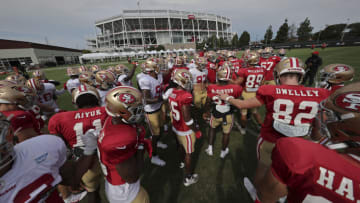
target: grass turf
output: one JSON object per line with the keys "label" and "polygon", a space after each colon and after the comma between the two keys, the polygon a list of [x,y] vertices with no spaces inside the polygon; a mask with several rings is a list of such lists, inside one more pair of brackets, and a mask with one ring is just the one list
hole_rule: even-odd
{"label": "grass turf", "polygon": [[[174,133],[170,133],[163,136],[162,140],[170,147],[166,150],[159,150],[159,156],[166,160],[167,164],[164,168],[153,166],[147,158],[144,173],[142,177],[141,183],[149,194],[151,202],[156,203],[199,203],[248,202],[253,202],[243,186],[243,178],[248,177],[252,178],[255,172],[256,166],[256,135],[259,132],[254,123],[249,122],[249,130],[246,135],[240,135],[239,131],[234,127],[231,135],[229,148],[230,152],[224,160],[220,159],[221,142],[222,136],[219,130],[214,147],[214,156],[210,157],[203,152],[207,146],[207,137],[208,125],[200,120],[199,111],[194,111],[195,117],[199,119],[201,128],[203,135],[202,139],[197,140],[195,147],[196,150],[193,156],[193,161],[196,173],[198,173],[200,178],[198,183],[189,187],[184,187],[182,183],[183,175],[183,169],[178,168],[179,162]],[[356,70],[356,75],[353,81],[359,81],[360,63],[360,47],[340,47],[338,48],[314,49],[320,52],[320,55],[323,59],[323,66],[332,63],[343,63],[353,66]],[[65,68],[50,68],[45,70],[46,78],[57,80],[63,83],[68,79]],[[287,52],[287,56],[295,56],[300,58],[305,61],[310,55],[313,50],[309,49],[293,49]],[[71,102],[71,96],[67,93],[58,97],[58,103],[61,108],[67,110],[75,109]],[[102,64],[101,67],[106,67],[110,64]],[[103,186],[102,184],[102,195],[104,198]],[[133,83],[136,84],[135,77]],[[138,68],[137,73],[141,70]]]}

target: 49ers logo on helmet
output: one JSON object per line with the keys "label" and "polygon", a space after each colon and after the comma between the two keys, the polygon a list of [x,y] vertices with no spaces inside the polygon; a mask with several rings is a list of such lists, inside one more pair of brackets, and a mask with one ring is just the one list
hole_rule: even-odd
{"label": "49ers logo on helmet", "polygon": [[335,104],[341,108],[352,111],[356,112],[360,112],[360,91],[356,91],[358,92],[349,92],[341,94],[335,98]]}
{"label": "49ers logo on helmet", "polygon": [[132,95],[127,93],[123,93],[118,96],[119,101],[120,101],[125,104],[131,104],[135,102],[136,100],[136,98]]}
{"label": "49ers logo on helmet", "polygon": [[182,74],[182,78],[183,77],[187,79],[190,79],[190,75],[185,72],[182,72],[181,76]]}
{"label": "49ers logo on helmet", "polygon": [[345,66],[338,66],[334,67],[334,70],[337,72],[344,72],[349,70],[349,67]]}

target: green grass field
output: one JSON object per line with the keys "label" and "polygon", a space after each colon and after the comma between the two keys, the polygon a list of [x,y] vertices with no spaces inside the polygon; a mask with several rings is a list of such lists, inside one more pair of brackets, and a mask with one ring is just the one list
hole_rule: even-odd
{"label": "green grass field", "polygon": [[[196,142],[196,152],[194,153],[193,163],[195,168],[195,172],[198,173],[200,178],[198,183],[189,187],[184,187],[182,183],[183,174],[183,170],[178,168],[179,163],[174,134],[170,133],[163,136],[163,141],[169,145],[168,150],[159,150],[159,155],[166,160],[167,165],[162,168],[151,165],[148,159],[146,160],[145,171],[142,177],[141,183],[148,192],[152,203],[205,203],[244,202],[252,202],[250,197],[245,189],[243,185],[243,178],[248,177],[252,178],[254,174],[256,166],[256,136],[259,132],[254,123],[249,122],[249,129],[246,135],[240,135],[239,131],[234,126],[229,146],[230,152],[224,160],[220,159],[221,142],[222,136],[219,130],[217,134],[216,143],[214,147],[214,156],[210,157],[203,152],[207,146],[207,134],[208,128],[207,124],[201,121],[198,113],[194,116],[200,120],[200,124],[204,137]],[[353,81],[359,81],[360,63],[360,47],[343,47],[339,48],[327,48],[324,50],[319,49],[320,55],[323,59],[324,65],[335,63],[344,63],[353,66],[356,70],[356,76]],[[45,69],[46,76],[50,79],[58,80],[63,83],[69,78],[66,75],[66,69],[56,68]],[[70,110],[74,109],[72,104],[70,95],[66,93],[58,98],[58,103],[62,109]],[[293,49],[286,54],[289,56],[295,56],[305,60],[313,50],[309,49]],[[102,67],[106,67],[109,64],[103,64]]]}

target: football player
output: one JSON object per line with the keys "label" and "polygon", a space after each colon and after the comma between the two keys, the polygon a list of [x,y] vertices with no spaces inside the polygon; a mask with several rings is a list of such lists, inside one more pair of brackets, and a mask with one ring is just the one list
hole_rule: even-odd
{"label": "football player", "polygon": [[201,132],[196,126],[194,121],[191,116],[191,105],[193,102],[193,98],[190,92],[191,90],[191,76],[189,71],[183,69],[179,69],[174,72],[172,77],[172,81],[178,85],[174,88],[168,98],[168,101],[170,105],[171,111],[173,130],[177,136],[178,143],[180,143],[182,147],[180,147],[181,155],[185,154],[184,160],[185,164],[185,171],[184,186],[190,186],[198,181],[198,175],[194,174],[193,170],[191,166],[191,156],[195,149],[196,136],[195,133],[197,134],[197,137],[201,137]]}
{"label": "football player", "polygon": [[281,138],[277,140],[276,145],[272,153],[272,163],[257,188],[259,197],[262,202],[275,202],[281,197],[287,195],[287,202],[360,202],[360,190],[359,186],[360,180],[360,144],[360,129],[358,126],[360,122],[360,83],[353,83],[337,90],[331,94],[329,98],[321,102],[319,112],[317,117],[321,124],[318,130],[322,135],[330,137],[331,143],[325,146],[302,139],[296,138]]}
{"label": "football player", "polygon": [[274,76],[273,74],[275,66],[281,61],[281,58],[277,56],[273,56],[273,49],[270,47],[266,47],[261,53],[260,62],[259,62],[261,67],[262,67],[266,70],[265,77],[264,81],[265,80],[264,84],[268,84],[275,85]]}
{"label": "football player", "polygon": [[258,184],[258,180],[262,178],[266,170],[271,163],[271,152],[274,147],[276,140],[281,137],[305,137],[310,133],[311,125],[318,111],[318,106],[320,102],[326,98],[330,94],[327,90],[320,88],[315,88],[305,87],[300,84],[305,72],[303,63],[299,58],[291,57],[281,61],[274,69],[274,75],[277,85],[264,85],[259,88],[255,97],[245,100],[239,100],[225,94],[221,94],[220,97],[222,100],[226,101],[240,109],[245,109],[259,107],[263,105],[266,107],[266,113],[265,120],[261,128],[260,135],[257,147],[258,164],[255,176],[255,184]]}
{"label": "football player", "polygon": [[[263,83],[263,81],[265,73],[265,69],[264,69],[258,65],[259,63],[259,56],[256,52],[252,51],[246,57],[247,64],[246,68],[240,68],[237,74],[239,76],[235,82],[234,83],[238,85],[242,85],[244,89],[242,93],[243,100],[244,99],[249,99],[255,97],[258,89]],[[241,133],[245,135],[245,131],[247,122],[247,117],[248,109],[241,109],[241,127],[242,125]],[[254,108],[250,110],[252,111],[251,112],[254,116],[258,124],[261,125],[262,121],[261,116],[258,110],[258,108]]]}
{"label": "football player", "polygon": [[[32,74],[34,79],[40,80],[45,83],[51,83],[56,86],[60,85],[60,82],[53,80],[51,80],[47,79],[45,74],[44,71],[40,70],[35,70]],[[64,89],[60,90],[64,93],[65,91]]]}
{"label": "football player", "polygon": [[79,73],[86,72],[89,70],[85,67],[87,66],[80,66],[78,69]]}
{"label": "football player", "polygon": [[282,59],[286,58],[286,50],[283,48],[282,48],[278,50],[278,56]]}
{"label": "football player", "polygon": [[[133,62],[133,67],[130,72],[129,69],[124,65],[122,65],[122,64],[116,67],[115,66],[115,71],[118,76],[117,80],[118,84],[119,87],[119,85],[126,86],[132,86],[132,81],[131,81],[133,77],[137,67],[137,62]],[[131,64],[131,61],[130,62]]]}
{"label": "football player", "polygon": [[148,195],[144,188],[140,186],[140,176],[142,172],[144,161],[144,148],[148,150],[149,155],[151,155],[151,140],[144,140],[145,130],[143,126],[136,124],[141,121],[143,117],[142,96],[140,91],[132,87],[121,86],[110,90],[106,97],[106,110],[109,116],[106,119],[103,128],[98,137],[98,147],[99,157],[105,178],[105,193],[110,203],[119,202],[125,202],[148,203],[149,199]]}
{"label": "football player", "polygon": [[[73,111],[61,112],[56,114],[50,118],[48,126],[49,133],[62,137],[63,139],[71,149],[75,161],[83,156],[84,147],[85,147],[81,137],[89,130],[92,129],[101,130],[103,121],[104,123],[106,116],[105,109],[100,107],[101,100],[98,91],[94,87],[86,85],[81,85],[75,89],[72,94],[72,101],[80,110]],[[97,191],[101,178],[101,171],[98,160],[95,159],[92,166],[89,169],[82,177],[82,182],[88,194],[89,201],[94,202],[99,202],[99,195]],[[70,198],[70,192],[67,188],[63,188],[62,195],[64,199]]]}
{"label": "football player", "polygon": [[161,148],[166,149],[168,146],[160,141],[161,128],[164,122],[162,114],[161,109],[163,103],[162,92],[162,74],[159,74],[159,70],[155,62],[151,61],[146,61],[145,66],[146,75],[140,78],[139,83],[140,88],[142,91],[144,98],[145,108],[144,106],[146,120],[150,130],[152,136],[153,152],[151,163],[156,165],[163,166],[167,163],[164,160],[160,159],[157,153],[157,147]]}
{"label": "football player", "polygon": [[80,85],[80,82],[78,78],[79,74],[79,72],[77,68],[74,68],[71,67],[67,68],[67,75],[71,78],[65,83],[64,84],[64,89],[68,91],[71,95],[73,89],[74,89]]}
{"label": "football player", "polygon": [[0,202],[62,202],[54,187],[61,182],[71,185],[75,185],[78,178],[82,173],[83,167],[87,167],[91,162],[94,153],[97,145],[92,144],[85,139],[83,140],[86,144],[84,156],[77,166],[72,178],[73,183],[62,180],[61,173],[65,170],[66,152],[66,146],[61,138],[51,135],[41,135],[33,137],[22,142],[13,147],[11,143],[7,141],[6,137],[11,136],[12,132],[9,122],[4,115],[0,114],[0,136],[1,158],[0,175],[1,181],[0,194]]}
{"label": "football player", "polygon": [[90,69],[89,71],[94,73],[92,74],[95,74],[102,69],[96,65],[93,65]]}
{"label": "football player", "polygon": [[103,71],[98,71],[95,75],[95,83],[101,99],[101,105],[104,106],[105,106],[105,98],[108,91],[115,86],[115,76],[112,72],[105,70],[101,70]]}
{"label": "football player", "polygon": [[[231,84],[229,82],[231,79],[231,70],[229,66],[223,65],[225,66],[221,66],[217,73],[217,84],[213,84],[208,86],[207,91],[207,106],[212,105],[212,109],[210,121],[209,140],[209,145],[205,152],[210,156],[214,155],[213,154],[213,146],[216,133],[216,128],[221,125],[223,133],[222,145],[222,149],[220,155],[221,158],[225,158],[225,157],[229,152],[228,143],[229,145],[230,133],[234,122],[233,117],[233,110],[231,105],[227,101],[230,97],[237,98],[241,96],[242,91],[242,87],[237,85]],[[223,101],[219,98],[219,94],[226,94],[232,95],[225,101]],[[208,109],[208,107],[205,108]]]}
{"label": "football player", "polygon": [[318,85],[322,88],[328,89],[329,91],[334,92],[338,89],[344,86],[344,83],[352,80],[355,74],[354,68],[348,65],[342,64],[329,64],[319,71],[319,80]]}
{"label": "football player", "polygon": [[19,74],[12,74],[8,76],[4,79],[7,81],[11,81],[19,85],[25,85],[26,82],[26,78],[23,76]]}
{"label": "football player", "polygon": [[216,83],[216,73],[219,66],[219,65],[215,63],[220,61],[215,59],[217,58],[213,52],[208,52],[207,55],[207,59],[208,63],[206,67],[208,71],[207,80],[209,83],[214,84]]}
{"label": "football player", "polygon": [[95,86],[95,75],[91,72],[87,71],[83,71],[85,72],[80,73],[79,78],[80,83],[83,85]]}
{"label": "football player", "polygon": [[190,69],[191,77],[192,75],[193,93],[194,103],[195,107],[199,108],[200,109],[205,105],[207,96],[206,85],[207,71],[206,67],[205,67],[207,63],[205,58],[203,57],[198,57],[195,61],[195,68]]}

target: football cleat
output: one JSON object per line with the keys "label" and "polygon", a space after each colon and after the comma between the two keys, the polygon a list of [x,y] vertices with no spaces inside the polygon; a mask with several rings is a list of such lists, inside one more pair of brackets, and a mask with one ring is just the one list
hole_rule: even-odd
{"label": "football cleat", "polygon": [[198,174],[192,174],[191,176],[187,177],[184,178],[184,186],[188,187],[189,186],[193,184],[197,183],[199,178],[198,179]]}
{"label": "football cleat", "polygon": [[165,167],[166,163],[164,160],[160,159],[158,155],[156,156],[152,156],[151,161],[152,164],[163,167],[164,165]]}
{"label": "football cleat", "polygon": [[168,145],[164,143],[163,143],[160,141],[157,142],[157,147],[163,149],[167,149],[168,147]]}
{"label": "football cleat", "polygon": [[224,159],[227,154],[229,153],[229,148],[224,149],[226,150],[221,150],[220,157],[220,158]]}
{"label": "football cleat", "polygon": [[206,154],[210,155],[208,156],[213,156],[213,151],[212,146],[207,146],[209,147],[205,150]]}

